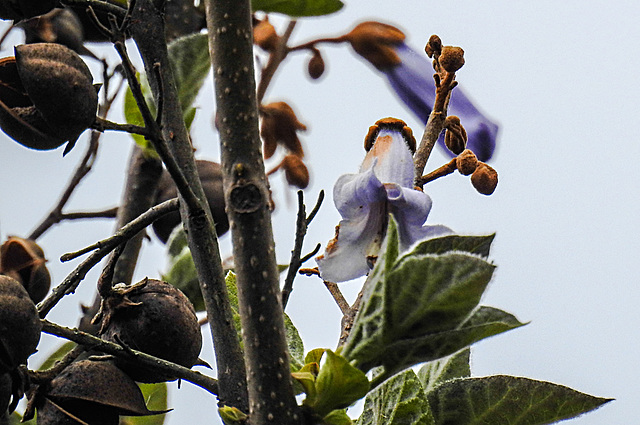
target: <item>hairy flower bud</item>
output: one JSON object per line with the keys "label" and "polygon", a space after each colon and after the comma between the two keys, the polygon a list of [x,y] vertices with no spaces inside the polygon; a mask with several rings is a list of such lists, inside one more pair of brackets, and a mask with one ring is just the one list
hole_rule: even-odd
{"label": "hairy flower bud", "polygon": [[270,158],[275,152],[278,143],[282,144],[290,153],[304,158],[304,151],[296,132],[306,130],[306,126],[299,122],[292,108],[285,102],[275,102],[261,107],[260,110],[262,117],[260,129],[260,134],[263,141],[263,154],[265,159]]}
{"label": "hairy flower bud", "polygon": [[315,80],[321,77],[325,70],[325,63],[319,50],[313,49],[312,57],[310,59],[308,63],[308,73],[311,78]]}
{"label": "hairy flower bud", "polygon": [[281,166],[284,170],[287,181],[290,185],[303,189],[307,187],[309,183],[309,173],[307,168],[299,156],[291,154],[284,157]]}
{"label": "hairy flower bud", "polygon": [[457,155],[461,154],[465,150],[468,137],[465,129],[461,124],[459,117],[455,116],[448,116],[445,121],[444,126],[446,128],[445,139],[445,145],[450,151]]}
{"label": "hairy flower bud", "polygon": [[14,20],[18,21],[47,13],[55,7],[59,0],[0,0],[0,19]]}
{"label": "hairy flower bud", "polygon": [[57,148],[67,141],[73,142],[64,150],[68,152],[79,135],[95,122],[98,100],[97,89],[92,83],[92,76],[87,66],[75,52],[68,48],[59,44],[47,43],[37,43],[15,47],[16,56],[0,60],[0,126],[3,131],[19,143],[32,149],[45,150]]}
{"label": "hairy flower bud", "polygon": [[456,157],[456,167],[462,175],[469,175],[473,173],[476,169],[478,165],[478,161],[476,156],[470,149],[466,149]]}
{"label": "hairy flower bud", "polygon": [[352,30],[340,38],[349,42],[354,50],[378,69],[383,70],[400,64],[401,61],[394,48],[405,40],[405,34],[397,28],[383,23],[372,21],[368,21],[359,24]]}
{"label": "hairy flower bud", "polygon": [[444,46],[439,57],[439,62],[442,67],[449,73],[453,73],[460,69],[465,63],[464,56],[464,51],[462,48],[455,46]]}
{"label": "hairy flower bud", "polygon": [[9,276],[13,278],[24,286],[33,302],[37,303],[43,300],[49,289],[51,281],[51,277],[46,266],[46,261],[43,250],[32,240],[15,237],[10,237],[0,248],[0,273]]}
{"label": "hairy flower bud", "polygon": [[442,44],[441,39],[435,34],[430,37],[428,42],[425,47],[425,52],[429,58],[435,57],[439,56],[442,50]]}
{"label": "hairy flower bud", "polygon": [[275,50],[277,46],[279,41],[279,37],[273,25],[269,21],[267,17],[263,20],[258,22],[258,24],[254,26],[253,31],[253,35],[254,43],[260,47],[267,52],[271,52]]}
{"label": "hairy flower bud", "polygon": [[495,190],[498,183],[498,175],[495,169],[483,162],[478,162],[478,166],[471,176],[471,181],[476,190],[480,193],[486,195],[491,195]]}

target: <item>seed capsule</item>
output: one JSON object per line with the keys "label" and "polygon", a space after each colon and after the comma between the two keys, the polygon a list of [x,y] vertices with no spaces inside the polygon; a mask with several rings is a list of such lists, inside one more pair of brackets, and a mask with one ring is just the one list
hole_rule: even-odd
{"label": "seed capsule", "polygon": [[[130,287],[106,299],[103,304],[105,308],[101,337],[112,342],[121,342],[133,349],[141,351],[190,368],[197,362],[202,343],[200,328],[193,306],[183,293],[168,283],[152,279],[146,279]],[[117,365],[136,381],[145,382],[159,382],[177,379],[174,377],[161,375],[122,360],[118,358]]]}
{"label": "seed capsule", "polygon": [[29,356],[35,352],[40,339],[41,325],[35,305],[26,290],[20,283],[8,276],[0,275],[0,374],[12,371],[21,364],[25,364]]}
{"label": "seed capsule", "polygon": [[55,8],[59,0],[0,0],[0,19],[13,20],[17,21],[44,14]]}
{"label": "seed capsule", "polygon": [[15,237],[10,237],[0,248],[0,274],[4,274],[13,278],[24,286],[35,304],[43,300],[49,289],[51,281],[51,277],[46,266],[46,261],[43,250],[32,240]]}
{"label": "seed capsule", "polygon": [[92,76],[88,68],[77,53],[62,45],[51,43],[37,43],[15,47],[16,57],[0,59],[0,125],[5,133],[23,145],[32,149],[47,150],[56,148],[68,141],[74,142],[83,131],[92,125],[95,120],[98,101],[97,89],[92,85]]}

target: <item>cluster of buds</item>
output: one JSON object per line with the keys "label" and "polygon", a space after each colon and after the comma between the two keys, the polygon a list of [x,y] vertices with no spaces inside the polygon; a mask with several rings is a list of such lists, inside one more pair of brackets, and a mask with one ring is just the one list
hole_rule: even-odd
{"label": "cluster of buds", "polygon": [[24,146],[39,150],[48,150],[56,148],[69,141],[64,153],[69,151],[81,133],[95,122],[98,102],[98,85],[94,86],[92,76],[87,66],[76,52],[60,44],[46,43],[37,43],[15,47],[15,57],[4,58],[0,60],[0,126],[5,133]]}
{"label": "cluster of buds", "polygon": [[285,102],[274,102],[260,107],[262,117],[260,129],[260,133],[263,143],[263,154],[265,159],[271,158],[279,145],[283,146],[288,153],[277,167],[271,170],[269,175],[282,168],[285,172],[285,177],[290,185],[303,189],[309,185],[309,172],[303,161],[304,151],[297,132],[306,130],[306,126],[298,120],[292,108]]}

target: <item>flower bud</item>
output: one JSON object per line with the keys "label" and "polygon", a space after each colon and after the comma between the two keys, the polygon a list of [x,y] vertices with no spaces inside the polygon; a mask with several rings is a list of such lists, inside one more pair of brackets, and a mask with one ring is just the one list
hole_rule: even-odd
{"label": "flower bud", "polygon": [[258,23],[253,29],[253,35],[254,43],[260,47],[267,52],[271,52],[275,50],[277,46],[279,41],[279,37],[273,25],[269,21],[267,17],[263,20],[258,22]]}
{"label": "flower bud", "polygon": [[57,4],[59,0],[0,0],[0,19],[13,20],[17,21],[44,14],[52,10]]}
{"label": "flower bud", "polygon": [[457,155],[461,154],[465,150],[468,137],[466,131],[462,125],[461,125],[459,117],[455,116],[448,116],[445,121],[444,126],[446,128],[445,139],[445,144],[450,151]]}
{"label": "flower bud", "polygon": [[281,166],[284,170],[287,181],[290,185],[304,190],[309,185],[309,173],[307,168],[299,156],[290,154],[284,157]]}
{"label": "flower bud", "polygon": [[464,51],[462,48],[455,46],[444,46],[441,53],[439,57],[439,62],[442,67],[449,73],[453,73],[460,69],[465,63],[464,56]]}
{"label": "flower bud", "polygon": [[483,162],[478,162],[478,166],[471,176],[471,181],[476,190],[480,193],[486,195],[491,195],[495,190],[498,183],[498,175],[495,169]]}
{"label": "flower bud", "polygon": [[465,149],[461,154],[456,157],[456,166],[459,172],[463,175],[469,175],[473,173],[476,169],[478,165],[478,161],[476,156],[470,149]]}
{"label": "flower bud", "polygon": [[297,135],[297,131],[306,130],[306,126],[299,122],[292,108],[285,102],[275,102],[261,107],[260,110],[262,117],[260,129],[260,134],[263,141],[263,154],[265,159],[270,158],[274,153],[278,143],[282,144],[290,153],[299,156],[300,158],[304,157],[304,151]]}
{"label": "flower bud", "polygon": [[395,50],[394,46],[400,44],[404,41],[405,37],[404,33],[397,28],[383,23],[372,21],[368,21],[359,24],[351,31],[340,38],[349,42],[354,50],[378,69],[383,70],[400,64],[401,60]]}
{"label": "flower bud", "polygon": [[311,78],[315,80],[321,77],[325,70],[325,63],[319,50],[313,48],[313,53],[311,58],[308,63],[308,73]]}
{"label": "flower bud", "polygon": [[[24,146],[39,150],[55,149],[67,141],[74,142],[82,132],[95,122],[98,99],[97,90],[92,83],[92,76],[87,66],[77,54],[68,48],[59,44],[47,43],[37,43],[15,47],[16,57],[0,59],[0,126],[5,133]],[[71,143],[64,152],[70,149]]]}
{"label": "flower bud", "polygon": [[364,145],[365,151],[369,152],[376,140],[381,128],[390,128],[399,131],[412,154],[416,152],[416,140],[410,127],[408,127],[404,121],[393,117],[388,117],[379,120],[372,126],[369,129],[364,141]]}
{"label": "flower bud", "polygon": [[0,273],[11,277],[23,285],[29,294],[35,304],[43,300],[49,290],[51,282],[51,277],[46,266],[46,261],[43,250],[33,240],[16,237],[10,237],[0,248]]}
{"label": "flower bud", "polygon": [[442,48],[442,44],[441,40],[438,35],[433,34],[430,38],[428,42],[425,47],[425,52],[429,58],[436,57],[440,55]]}

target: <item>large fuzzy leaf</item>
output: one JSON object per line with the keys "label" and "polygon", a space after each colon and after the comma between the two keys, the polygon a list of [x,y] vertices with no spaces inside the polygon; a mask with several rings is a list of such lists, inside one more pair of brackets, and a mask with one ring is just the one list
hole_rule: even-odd
{"label": "large fuzzy leaf", "polygon": [[335,12],[341,9],[344,5],[341,1],[337,0],[252,0],[251,4],[254,11],[274,12],[280,13],[294,17],[315,16],[327,15]]}
{"label": "large fuzzy leaf", "polygon": [[574,417],[597,408],[612,400],[581,393],[565,386],[524,378],[500,375],[481,378],[470,378],[454,380],[446,382],[427,394],[436,425],[540,425],[549,424]]}

